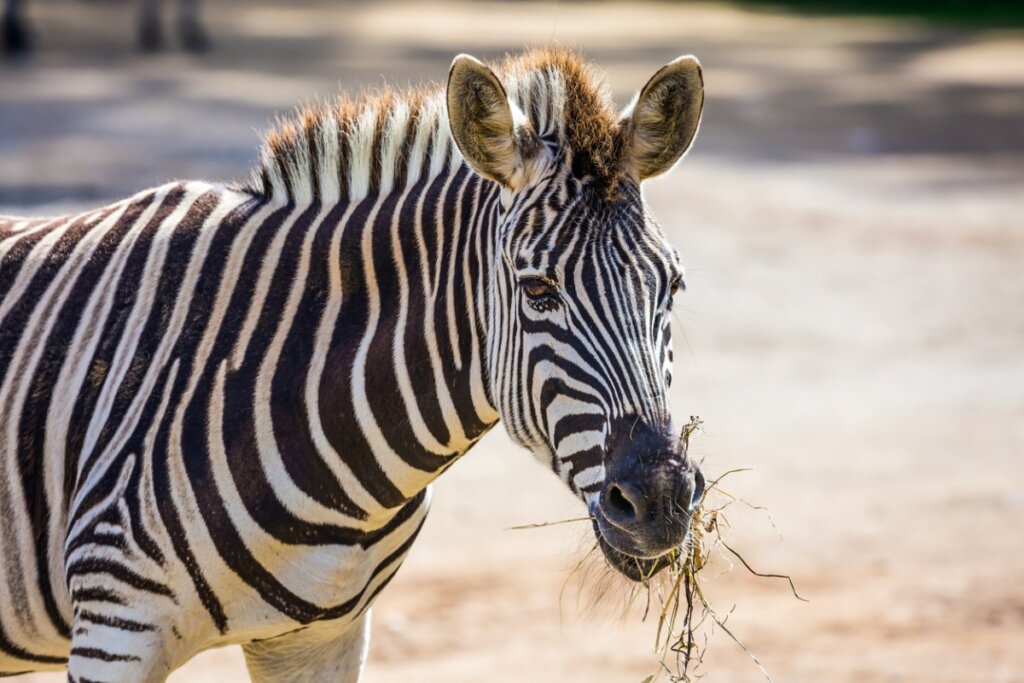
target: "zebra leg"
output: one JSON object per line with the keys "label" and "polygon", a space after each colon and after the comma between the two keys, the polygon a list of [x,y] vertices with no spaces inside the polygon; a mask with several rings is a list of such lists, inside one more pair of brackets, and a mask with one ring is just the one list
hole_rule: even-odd
{"label": "zebra leg", "polygon": [[82,611],[75,617],[68,668],[69,683],[163,683],[176,665],[171,659],[165,644],[170,634],[138,617],[126,616],[123,609],[114,614]]}
{"label": "zebra leg", "polygon": [[243,646],[252,683],[355,683],[360,676],[368,649],[369,641],[370,615],[369,611],[355,623],[339,631],[328,624],[321,625],[269,640],[251,643]]}
{"label": "zebra leg", "polygon": [[6,53],[15,54],[27,52],[31,46],[30,37],[23,14],[23,0],[6,0],[2,21],[2,28],[3,48]]}
{"label": "zebra leg", "polygon": [[153,52],[159,50],[163,44],[163,34],[160,13],[160,0],[139,0],[138,40],[139,48],[146,52]]}
{"label": "zebra leg", "polygon": [[197,640],[202,640],[201,624],[182,616],[190,613],[165,586],[147,577],[124,557],[88,557],[71,564],[72,632],[68,668],[70,681],[104,683],[163,683],[170,673],[194,653]]}
{"label": "zebra leg", "polygon": [[199,0],[179,0],[178,9],[178,26],[179,38],[183,47],[187,50],[194,53],[206,51],[209,47],[209,40],[202,26],[199,16]]}

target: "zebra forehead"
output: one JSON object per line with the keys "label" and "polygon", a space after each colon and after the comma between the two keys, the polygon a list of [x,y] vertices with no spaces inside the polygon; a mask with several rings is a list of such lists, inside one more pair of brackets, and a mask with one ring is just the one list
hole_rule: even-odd
{"label": "zebra forehead", "polygon": [[[442,86],[430,84],[400,91],[387,86],[351,95],[344,93],[329,102],[314,102],[298,109],[293,116],[281,118],[263,137],[260,161],[245,189],[266,196],[279,195],[296,202],[357,196],[386,185],[399,186],[424,171],[431,175],[439,173],[446,160],[459,154],[450,136]],[[610,92],[603,78],[577,51],[560,47],[545,47],[509,55],[492,65],[512,99],[528,118],[533,129],[557,146],[571,164],[575,175],[588,178],[609,198],[615,197],[625,174],[622,158],[623,134]]]}
{"label": "zebra forehead", "polygon": [[521,215],[511,244],[515,266],[520,270],[543,269],[547,263],[552,268],[564,258],[592,263],[592,267],[617,268],[628,267],[645,271],[652,270],[656,276],[671,279],[682,273],[682,265],[678,254],[652,215],[641,205],[643,201],[634,184],[624,183],[624,191],[613,201],[600,196],[573,202],[564,215],[537,217],[541,210],[527,211]]}
{"label": "zebra forehead", "polygon": [[600,231],[571,240],[548,241],[544,243],[525,243],[518,246],[512,259],[515,270],[522,274],[534,273],[551,277],[569,287],[590,287],[597,279],[609,283],[623,283],[627,280],[653,287],[664,285],[683,275],[683,266],[676,251],[656,226],[651,230],[632,233],[614,229]]}

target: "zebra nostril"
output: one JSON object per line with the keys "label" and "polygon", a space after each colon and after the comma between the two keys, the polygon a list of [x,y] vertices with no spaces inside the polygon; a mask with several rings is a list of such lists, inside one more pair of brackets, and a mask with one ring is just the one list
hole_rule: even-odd
{"label": "zebra nostril", "polygon": [[622,493],[621,489],[617,486],[612,486],[609,492],[608,501],[609,506],[616,510],[623,518],[635,518],[635,509]]}
{"label": "zebra nostril", "polygon": [[603,499],[603,511],[609,520],[618,525],[634,523],[643,517],[644,513],[641,498],[627,486],[616,483],[608,486]]}

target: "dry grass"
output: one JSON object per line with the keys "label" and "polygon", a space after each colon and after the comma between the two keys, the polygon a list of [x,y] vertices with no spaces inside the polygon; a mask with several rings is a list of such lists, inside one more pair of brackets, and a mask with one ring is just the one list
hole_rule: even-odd
{"label": "dry grass", "polygon": [[[646,677],[642,683],[652,683],[665,674],[672,683],[689,683],[702,676],[700,670],[707,641],[707,630],[719,629],[745,652],[769,682],[771,678],[758,657],[749,649],[726,624],[735,606],[722,615],[711,606],[703,588],[701,575],[716,556],[726,561],[729,572],[733,567],[732,558],[736,559],[751,573],[758,577],[785,579],[797,600],[803,600],[789,576],[778,574],[766,574],[754,570],[744,557],[725,541],[724,535],[730,527],[725,510],[737,503],[768,513],[764,508],[752,505],[722,489],[721,482],[728,476],[749,470],[738,469],[725,472],[707,484],[701,503],[691,516],[689,541],[684,547],[672,553],[667,571],[669,578],[667,589],[644,582],[649,602],[652,593],[660,605],[655,642],[655,651],[659,660],[659,669]],[[702,424],[699,418],[692,416],[681,435],[684,450],[688,451],[691,438],[699,432]]]}
{"label": "dry grass", "polygon": [[[640,612],[644,621],[657,613],[657,624],[654,649],[658,663],[657,670],[645,677],[641,683],[667,680],[671,683],[692,683],[703,676],[701,668],[708,639],[718,629],[743,650],[770,683],[771,679],[763,664],[728,626],[728,620],[736,605],[723,613],[713,609],[703,587],[705,570],[720,561],[726,566],[718,575],[732,571],[735,560],[756,577],[786,580],[795,598],[803,601],[789,575],[760,573],[724,539],[731,528],[725,511],[737,504],[765,513],[775,529],[768,511],[728,492],[720,483],[727,477],[750,470],[734,469],[725,472],[707,483],[701,503],[691,514],[689,537],[684,545],[670,554],[667,565],[653,569],[656,575],[646,577],[638,583],[629,581],[603,560],[597,543],[591,543],[570,571],[563,585],[561,599],[562,604],[570,584],[576,584],[577,608],[585,612],[606,611],[610,605],[615,610],[616,597],[624,600],[619,613],[624,619],[636,612],[639,603],[644,602]],[[702,421],[692,416],[680,437],[684,452],[688,451],[691,439],[701,430]],[[508,527],[514,530],[525,530],[579,522],[592,522],[593,517],[584,517]]]}

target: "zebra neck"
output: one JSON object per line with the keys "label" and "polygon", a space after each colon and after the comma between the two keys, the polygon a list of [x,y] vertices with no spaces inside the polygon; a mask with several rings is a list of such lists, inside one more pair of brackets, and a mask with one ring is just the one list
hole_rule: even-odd
{"label": "zebra neck", "polygon": [[[329,448],[352,476],[343,486],[352,502],[371,516],[397,508],[418,494],[459,456],[466,452],[498,419],[485,371],[489,313],[488,283],[492,272],[499,197],[497,186],[473,173],[462,162],[446,165],[441,173],[421,176],[414,184],[332,206],[315,204],[296,215],[294,225],[309,222],[304,231],[313,252],[319,242],[328,258],[325,267],[309,278],[305,291],[328,293],[320,305],[311,297],[311,316],[296,315],[306,328],[299,336],[316,340],[308,370],[319,379],[304,384],[304,396],[295,403],[307,407],[313,438],[305,439],[310,458],[321,459]],[[278,410],[294,413],[296,406],[278,401]],[[300,353],[287,360],[299,366],[306,362]]]}
{"label": "zebra neck", "polygon": [[[301,261],[293,273],[305,272],[304,296],[295,295],[293,352],[286,360],[291,381],[291,399],[274,401],[274,410],[294,415],[283,421],[297,426],[298,437],[288,439],[293,459],[305,459],[315,472],[317,460],[340,463],[342,487],[354,506],[367,512],[392,510],[413,498],[498,420],[486,374],[490,280],[494,262],[499,196],[498,186],[470,171],[452,140],[442,99],[436,95],[411,102],[367,103],[353,111],[326,110],[268,139],[255,185],[245,188],[285,214],[278,230],[303,237],[281,237],[281,246]],[[310,258],[321,267],[302,269],[303,258]]]}

